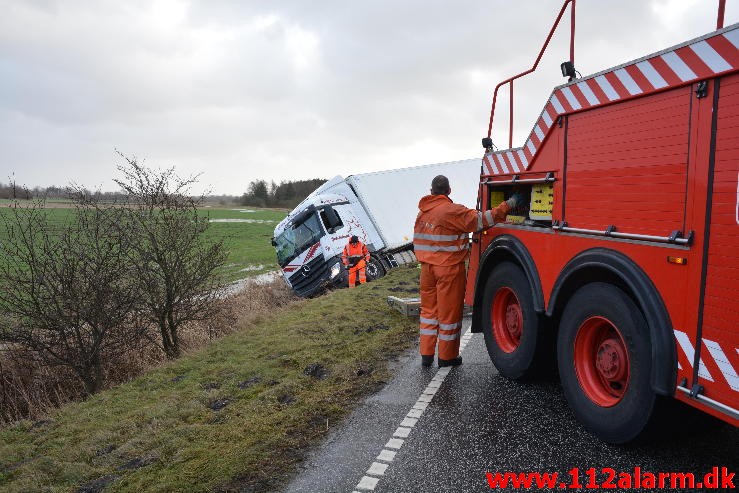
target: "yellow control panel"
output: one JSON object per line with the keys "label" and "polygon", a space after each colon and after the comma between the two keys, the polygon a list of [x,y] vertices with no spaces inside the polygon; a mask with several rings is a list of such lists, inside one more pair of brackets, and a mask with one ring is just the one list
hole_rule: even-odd
{"label": "yellow control panel", "polygon": [[532,185],[531,194],[531,199],[529,213],[529,218],[533,220],[552,220],[553,200],[553,183],[545,183]]}

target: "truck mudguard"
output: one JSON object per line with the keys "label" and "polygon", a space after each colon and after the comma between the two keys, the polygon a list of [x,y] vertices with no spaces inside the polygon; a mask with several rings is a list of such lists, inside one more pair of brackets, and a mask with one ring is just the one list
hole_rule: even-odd
{"label": "truck mudguard", "polygon": [[[534,308],[539,313],[543,313],[545,305],[539,274],[533,259],[525,245],[516,237],[509,235],[502,235],[495,238],[487,248],[481,257],[475,283],[474,307],[480,306],[484,286],[479,283],[485,283],[489,274],[496,265],[503,261],[512,261],[522,268],[528,280],[530,285]],[[472,332],[482,332],[480,317],[481,310],[473,310]]]}
{"label": "truck mudguard", "polygon": [[579,287],[590,282],[603,281],[614,283],[621,286],[640,308],[648,324],[653,364],[651,378],[651,386],[656,393],[670,397],[675,393],[677,362],[674,334],[671,321],[662,299],[653,283],[640,267],[624,254],[613,250],[602,248],[593,248],[580,253],[566,264],[554,285],[546,313],[550,317],[562,312],[567,300]]}

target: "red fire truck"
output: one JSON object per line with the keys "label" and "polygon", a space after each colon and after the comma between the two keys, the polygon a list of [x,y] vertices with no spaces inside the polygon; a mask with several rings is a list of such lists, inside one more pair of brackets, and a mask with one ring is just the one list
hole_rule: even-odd
{"label": "red fire truck", "polygon": [[[494,93],[480,183],[479,210],[487,210],[517,191],[525,197],[525,206],[513,211],[506,222],[473,237],[466,303],[473,306],[473,331],[483,332],[489,357],[502,375],[512,379],[524,378],[544,366],[548,355],[555,355],[564,394],[578,420],[600,439],[617,444],[631,441],[676,407],[674,398],[736,426],[739,422],[739,168],[739,24],[723,27],[724,0],[719,0],[717,31],[587,77],[577,78],[574,68],[574,0],[566,0],[533,67],[499,84]],[[568,82],[554,89],[523,147],[496,150],[490,137],[499,87],[509,86],[512,130],[513,81],[535,69],[568,5],[571,12],[570,60],[561,65]]]}

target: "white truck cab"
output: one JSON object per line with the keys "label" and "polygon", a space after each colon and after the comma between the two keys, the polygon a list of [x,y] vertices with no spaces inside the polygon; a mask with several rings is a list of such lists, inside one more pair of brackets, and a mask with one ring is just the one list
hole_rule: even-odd
{"label": "white truck cab", "polygon": [[417,261],[412,251],[413,225],[418,211],[417,205],[420,198],[428,193],[433,176],[443,174],[449,178],[452,185],[452,199],[471,208],[475,208],[481,165],[480,158],[355,175],[344,178],[336,176],[310,194],[276,226],[272,242],[285,280],[299,296],[312,296],[327,287],[347,286],[347,272],[340,259],[343,250],[351,236],[355,235],[367,246],[372,258],[367,267],[367,280],[377,279],[392,267]]}

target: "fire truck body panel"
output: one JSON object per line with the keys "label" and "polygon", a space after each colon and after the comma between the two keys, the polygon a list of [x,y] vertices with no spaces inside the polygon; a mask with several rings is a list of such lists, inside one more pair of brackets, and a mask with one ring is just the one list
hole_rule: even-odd
{"label": "fire truck body panel", "polygon": [[705,261],[705,280],[701,287],[705,289],[700,315],[699,326],[702,348],[701,357],[705,365],[705,374],[700,381],[706,390],[705,395],[719,395],[723,398],[716,399],[735,409],[739,409],[739,349],[739,299],[736,288],[739,277],[739,218],[736,211],[739,206],[739,112],[739,73],[721,79],[716,89],[718,104],[715,128],[715,149],[711,155],[713,159],[709,176],[709,212],[707,216],[710,228],[706,233],[708,244]]}
{"label": "fire truck body panel", "polygon": [[[481,325],[490,306],[483,306],[485,286],[495,266],[507,261],[519,265],[528,278],[535,310],[555,325],[578,288],[599,281],[616,286],[630,296],[646,319],[652,356],[651,387],[657,393],[674,397],[737,426],[739,422],[739,304],[735,289],[739,278],[739,71],[739,25],[733,25],[698,39],[555,89],[522,148],[485,153],[483,165],[481,208],[495,207],[502,195],[542,181],[551,185],[550,221],[525,219],[519,224],[503,223],[476,237],[472,249],[466,302],[474,305],[473,331],[493,330]],[[533,210],[534,190],[528,190]]]}

